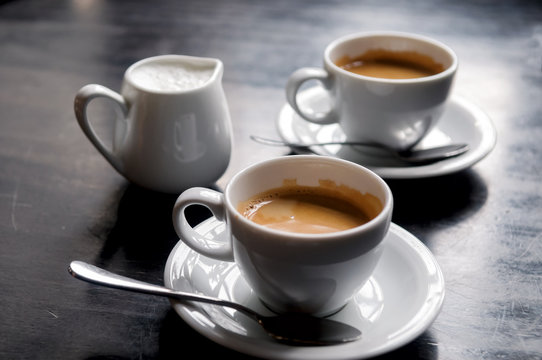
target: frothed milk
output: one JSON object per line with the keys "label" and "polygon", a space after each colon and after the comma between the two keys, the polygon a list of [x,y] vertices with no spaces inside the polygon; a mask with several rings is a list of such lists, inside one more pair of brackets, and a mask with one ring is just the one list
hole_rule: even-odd
{"label": "frothed milk", "polygon": [[157,91],[180,91],[193,89],[203,86],[212,76],[214,68],[210,66],[209,67],[195,66],[187,64],[166,62],[162,63],[156,63],[150,62],[137,67],[132,70],[132,80],[138,85],[147,89]]}

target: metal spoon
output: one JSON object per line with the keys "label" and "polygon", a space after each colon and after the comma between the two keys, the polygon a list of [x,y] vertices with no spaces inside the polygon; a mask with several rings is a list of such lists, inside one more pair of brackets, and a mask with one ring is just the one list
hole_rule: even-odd
{"label": "metal spoon", "polygon": [[81,261],[72,261],[68,269],[69,273],[76,278],[92,283],[109,287],[143,293],[168,297],[173,299],[193,301],[208,303],[232,308],[239,311],[259,323],[270,336],[281,342],[300,345],[332,345],[358,340],[361,336],[361,332],[357,329],[346,324],[329,319],[300,314],[286,314],[268,317],[263,316],[240,304],[212,297],[177,291],[161,286],[151,284],[121,276]]}
{"label": "metal spoon", "polygon": [[354,146],[362,146],[375,147],[387,150],[391,154],[400,159],[406,162],[417,164],[425,164],[438,161],[463,154],[469,149],[468,144],[462,143],[445,145],[426,149],[397,151],[380,144],[365,142],[335,141],[316,143],[296,143],[266,138],[254,135],[250,135],[250,139],[262,144],[274,146],[288,146],[295,150],[315,152],[310,148],[313,146],[333,145]]}

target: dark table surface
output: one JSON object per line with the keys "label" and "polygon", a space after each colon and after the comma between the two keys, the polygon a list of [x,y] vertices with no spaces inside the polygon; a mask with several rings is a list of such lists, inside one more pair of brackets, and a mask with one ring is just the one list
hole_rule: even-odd
{"label": "dark table surface", "polygon": [[[393,221],[418,237],[434,254],[446,278],[446,296],[442,312],[430,328],[413,342],[382,357],[388,359],[542,359],[542,3],[538,1],[240,1],[179,1],[25,0],[1,2],[0,11],[0,359],[107,359],[186,358],[193,353],[204,358],[246,358],[199,335],[176,314],[165,299],[97,287],[73,279],[66,270],[70,260],[81,259],[142,280],[162,284],[165,261],[178,240],[171,224],[171,209],[177,195],[155,193],[132,185],[112,169],[84,136],[75,120],[72,101],[77,90],[87,83],[98,83],[119,90],[124,70],[135,61],[154,55],[171,53],[220,58],[225,63],[224,87],[230,108],[234,131],[234,149],[230,166],[216,186],[222,189],[232,174],[257,161],[289,154],[287,149],[266,147],[249,141],[249,134],[278,136],[275,123],[285,99],[283,87],[290,73],[301,66],[320,66],[323,49],[334,38],[354,32],[373,30],[397,30],[419,33],[439,39],[454,48],[461,62],[454,90],[483,109],[491,118],[498,132],[497,145],[489,155],[470,169],[445,176],[412,180],[389,180],[396,202]],[[106,105],[95,110],[99,119],[111,113]],[[97,130],[107,132],[109,122],[96,120]]]}

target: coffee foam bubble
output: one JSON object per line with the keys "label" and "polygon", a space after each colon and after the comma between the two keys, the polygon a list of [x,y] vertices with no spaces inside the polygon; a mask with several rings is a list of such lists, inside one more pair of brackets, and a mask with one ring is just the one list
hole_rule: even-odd
{"label": "coffee foam bubble", "polygon": [[252,198],[244,202],[242,202],[239,211],[246,216],[247,215],[256,210],[260,206],[273,200],[279,198],[283,196],[294,195],[312,194],[316,191],[312,188],[306,187],[300,187],[290,186],[292,187],[287,187],[275,189],[264,193],[260,193],[257,198]]}
{"label": "coffee foam bubble", "polygon": [[179,63],[146,63],[133,69],[131,75],[132,80],[138,85],[149,90],[162,91],[176,91],[189,90],[203,86],[212,76],[214,69],[213,67],[200,67]]}

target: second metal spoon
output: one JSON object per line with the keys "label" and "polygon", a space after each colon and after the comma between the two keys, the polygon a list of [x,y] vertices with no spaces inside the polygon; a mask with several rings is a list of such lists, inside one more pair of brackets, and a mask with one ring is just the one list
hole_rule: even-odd
{"label": "second metal spoon", "polygon": [[270,336],[281,342],[300,345],[333,345],[357,340],[361,337],[361,333],[358,329],[343,323],[328,319],[299,314],[286,314],[274,316],[263,316],[240,304],[213,297],[177,291],[161,286],[151,284],[121,276],[81,261],[72,261],[68,270],[71,275],[78,279],[92,283],[109,287],[143,293],[168,297],[174,299],[186,301],[194,301],[208,303],[232,308],[239,311],[259,323]]}
{"label": "second metal spoon", "polygon": [[439,146],[425,149],[397,151],[376,143],[342,141],[335,141],[316,143],[296,143],[272,139],[251,135],[250,138],[255,141],[262,144],[274,146],[288,146],[294,150],[315,152],[310,147],[317,146],[332,145],[355,146],[362,146],[375,147],[387,150],[391,154],[400,159],[406,162],[417,164],[425,164],[442,160],[460,155],[466,152],[469,148],[468,144],[462,143]]}

